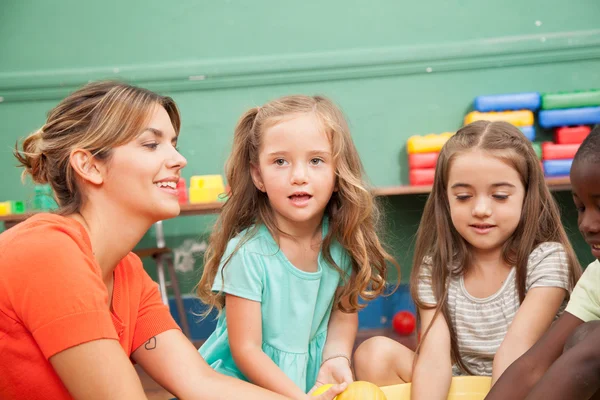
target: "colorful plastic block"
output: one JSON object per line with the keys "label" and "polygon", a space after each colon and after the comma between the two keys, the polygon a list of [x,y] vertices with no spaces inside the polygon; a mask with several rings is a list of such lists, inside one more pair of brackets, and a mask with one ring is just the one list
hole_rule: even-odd
{"label": "colorful plastic block", "polygon": [[534,114],[529,110],[517,110],[515,111],[493,112],[488,112],[484,113],[476,111],[473,111],[467,114],[464,120],[464,124],[466,125],[478,120],[499,121],[503,121],[508,122],[516,126],[530,126],[534,124]]}
{"label": "colorful plastic block", "polygon": [[25,213],[26,209],[25,204],[23,201],[11,201],[11,213],[14,214],[21,214]]}
{"label": "colorful plastic block", "polygon": [[547,160],[543,161],[543,167],[545,176],[550,177],[564,176],[568,176],[569,174],[573,159],[568,160]]}
{"label": "colorful plastic block", "polygon": [[57,208],[58,206],[53,196],[53,193],[50,185],[36,185],[34,189],[35,194],[33,201],[33,206],[34,210],[39,211],[49,211]]}
{"label": "colorful plastic block", "polygon": [[578,125],[590,125],[600,123],[600,107],[587,107],[583,108],[560,109],[552,110],[543,110],[539,112],[539,122],[540,126],[547,128]]}
{"label": "colorful plastic block", "polygon": [[411,169],[409,172],[409,181],[412,186],[432,185],[434,181],[435,172],[435,168],[429,168],[427,169]]}
{"label": "colorful plastic block", "polygon": [[563,127],[557,128],[555,132],[554,139],[555,143],[560,144],[578,144],[582,143],[584,139],[588,136],[591,131],[591,127],[584,125],[580,126],[570,127]]}
{"label": "colorful plastic block", "polygon": [[526,138],[530,141],[534,141],[535,139],[535,130],[534,126],[521,126],[523,127],[519,127],[519,128]]}
{"label": "colorful plastic block", "polygon": [[542,149],[543,159],[546,160],[554,160],[573,159],[580,145],[581,144],[557,144],[550,142],[545,142],[541,145]]}
{"label": "colorful plastic block", "polygon": [[203,175],[201,176],[192,176],[190,179],[189,198],[189,202],[193,204],[199,203],[216,202],[220,200],[220,196],[225,192],[222,176],[220,175]]}
{"label": "colorful plastic block", "polygon": [[0,216],[7,215],[11,214],[11,205],[9,201],[4,201],[6,202],[0,202]]}
{"label": "colorful plastic block", "polygon": [[435,152],[431,153],[416,153],[408,155],[408,159],[409,169],[414,169],[435,168],[439,153]]}
{"label": "colorful plastic block", "polygon": [[587,91],[562,92],[543,94],[541,102],[542,109],[561,109],[587,107],[600,106],[600,90],[591,90]]}
{"label": "colorful plastic block", "polygon": [[454,133],[448,132],[438,134],[430,134],[422,136],[418,135],[412,136],[408,139],[407,144],[407,150],[408,154],[422,153],[426,153],[439,152],[443,146],[446,142]]}
{"label": "colorful plastic block", "polygon": [[474,101],[474,109],[481,112],[496,111],[521,110],[530,110],[535,111],[540,108],[541,98],[539,92],[528,92],[524,93],[503,94],[497,95],[485,95],[476,97]]}

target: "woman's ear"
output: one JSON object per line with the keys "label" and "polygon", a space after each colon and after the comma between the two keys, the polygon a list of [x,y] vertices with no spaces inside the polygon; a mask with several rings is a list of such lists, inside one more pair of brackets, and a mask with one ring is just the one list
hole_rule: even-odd
{"label": "woman's ear", "polygon": [[99,185],[103,183],[104,179],[102,166],[100,161],[89,152],[89,151],[81,149],[74,149],[70,155],[70,164],[73,169],[80,178],[92,184]]}

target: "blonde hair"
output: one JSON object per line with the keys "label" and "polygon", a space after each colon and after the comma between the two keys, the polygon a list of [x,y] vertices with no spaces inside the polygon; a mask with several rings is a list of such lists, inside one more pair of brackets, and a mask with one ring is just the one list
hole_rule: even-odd
{"label": "blonde hair", "polygon": [[[226,164],[226,175],[231,191],[210,237],[210,243],[205,255],[204,271],[196,292],[201,300],[209,306],[207,313],[214,307],[220,311],[224,306],[224,294],[212,292],[212,286],[229,241],[247,228],[264,224],[271,233],[281,233],[277,226],[266,194],[256,189],[251,177],[250,166],[258,163],[262,135],[267,128],[286,119],[302,113],[311,113],[319,120],[332,145],[338,191],[333,194],[326,208],[330,228],[322,244],[322,252],[327,262],[341,272],[331,256],[330,249],[333,242],[338,241],[351,257],[352,275],[336,296],[335,305],[345,312],[353,312],[365,307],[359,303],[359,297],[368,301],[382,294],[385,288],[388,261],[398,265],[384,249],[377,235],[379,212],[371,192],[367,189],[363,176],[363,167],[351,137],[348,125],[341,111],[329,100],[320,96],[295,95],[279,98],[260,107],[252,108],[242,115],[235,129],[232,152]],[[250,230],[246,239],[252,236],[256,230]],[[342,304],[341,298],[348,298],[348,303]],[[223,262],[225,268],[231,256]]]}
{"label": "blonde hair", "polygon": [[176,104],[171,98],[162,96],[145,89],[114,81],[101,81],[87,84],[67,97],[48,113],[47,120],[43,127],[30,135],[23,141],[21,151],[16,144],[14,155],[24,168],[23,177],[30,175],[34,182],[42,184],[49,183],[60,208],[59,213],[66,215],[80,211],[83,200],[83,196],[77,185],[76,177],[70,163],[70,153],[76,149],[84,149],[90,151],[96,158],[109,161],[111,154],[111,149],[129,142],[141,133],[157,104],[166,110],[177,134],[180,128],[180,116]]}
{"label": "blonde hair", "polygon": [[[410,282],[411,294],[419,309],[435,309],[437,314],[442,313],[450,330],[452,358],[464,372],[471,373],[461,359],[457,342],[457,334],[451,320],[446,302],[449,278],[463,275],[471,264],[472,259],[466,242],[452,224],[447,193],[448,176],[453,160],[461,154],[475,149],[483,151],[504,161],[519,173],[525,192],[520,221],[514,233],[503,245],[502,259],[508,264],[516,266],[516,281],[520,302],[525,299],[528,257],[539,244],[546,242],[558,242],[562,244],[568,259],[570,288],[574,287],[581,274],[581,268],[561,222],[559,209],[546,184],[540,163],[531,145],[517,127],[505,122],[478,121],[465,126],[449,139],[440,152],[436,167],[433,187],[426,203],[418,230]],[[418,290],[419,281],[425,264],[431,268],[433,292],[438,303],[434,308],[420,301]],[[425,339],[430,327],[426,327],[421,343]]]}

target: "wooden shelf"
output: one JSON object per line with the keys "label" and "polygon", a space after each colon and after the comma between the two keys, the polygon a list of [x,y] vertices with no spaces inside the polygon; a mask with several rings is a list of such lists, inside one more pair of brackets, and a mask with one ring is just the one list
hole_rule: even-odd
{"label": "wooden shelf", "polygon": [[[426,194],[430,192],[432,186],[418,186],[400,185],[398,186],[380,187],[374,189],[374,195],[379,196],[407,195],[412,194]],[[211,202],[213,203],[190,204],[185,204],[181,205],[181,209],[180,216],[202,215],[219,213],[224,203],[222,202]],[[546,181],[551,191],[560,191],[571,190],[569,177],[560,177],[558,178],[547,178]],[[22,221],[34,214],[27,213],[25,214],[15,214],[0,216],[0,221],[4,221],[7,227]]]}

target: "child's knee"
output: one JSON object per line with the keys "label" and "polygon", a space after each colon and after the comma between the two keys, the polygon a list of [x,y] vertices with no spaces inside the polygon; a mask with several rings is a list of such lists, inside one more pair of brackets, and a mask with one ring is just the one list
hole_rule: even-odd
{"label": "child's knee", "polygon": [[372,371],[376,369],[378,365],[381,365],[381,361],[385,358],[385,354],[388,353],[392,344],[397,344],[387,337],[377,336],[368,339],[361,344],[354,353],[354,363],[356,371],[365,371],[367,370]]}
{"label": "child's knee", "polygon": [[591,333],[597,330],[600,330],[600,321],[591,321],[578,326],[575,330],[567,340],[564,347],[563,352],[565,352],[570,349],[574,347],[588,338]]}
{"label": "child's knee", "polygon": [[354,354],[354,361],[355,365],[359,365],[365,363],[367,363],[376,358],[380,356],[381,353],[385,352],[387,345],[388,338],[378,336],[367,339],[359,345]]}

